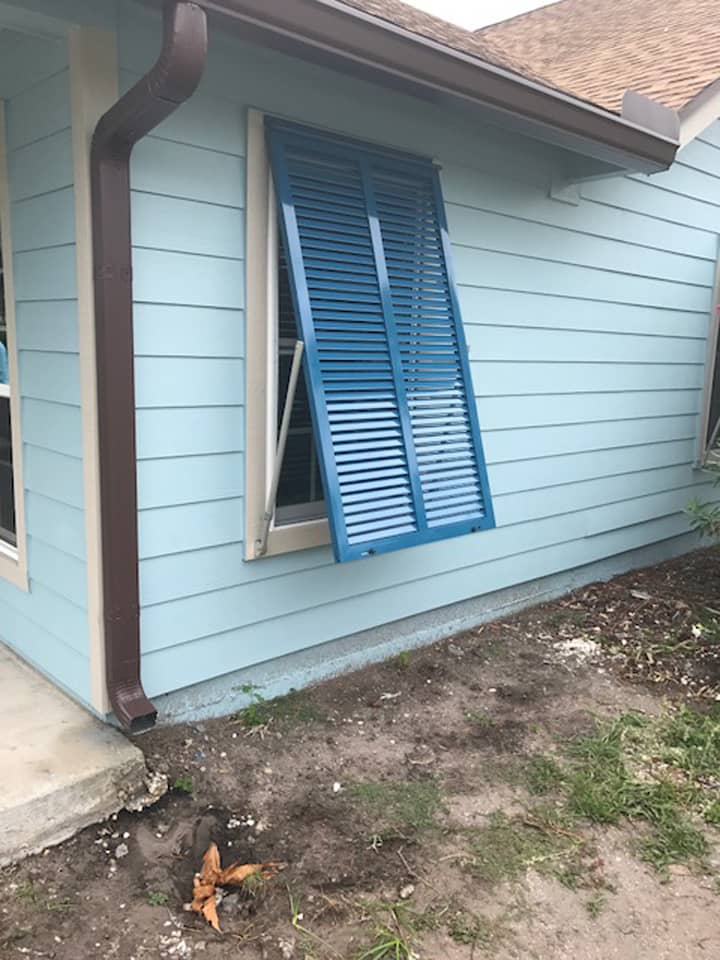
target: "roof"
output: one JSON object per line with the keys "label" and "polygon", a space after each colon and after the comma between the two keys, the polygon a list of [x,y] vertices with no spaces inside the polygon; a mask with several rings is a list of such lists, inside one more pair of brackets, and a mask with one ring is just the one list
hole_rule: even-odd
{"label": "roof", "polygon": [[459,52],[482,59],[490,63],[516,73],[524,77],[542,82],[534,73],[529,66],[516,57],[511,50],[499,46],[490,38],[485,37],[476,32],[467,30],[420,10],[401,0],[341,0],[344,4],[413,33],[441,44]]}
{"label": "roof", "polygon": [[494,46],[501,54],[512,56],[549,83],[610,110],[619,111],[625,90],[633,90],[676,110],[685,106],[709,85],[720,78],[720,0],[560,0],[547,6],[476,31],[476,38]]}

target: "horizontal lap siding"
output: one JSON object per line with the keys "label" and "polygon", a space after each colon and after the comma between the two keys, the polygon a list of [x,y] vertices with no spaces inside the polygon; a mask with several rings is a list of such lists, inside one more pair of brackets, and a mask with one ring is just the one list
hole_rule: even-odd
{"label": "horizontal lap siding", "polygon": [[69,76],[66,45],[24,37],[22,45],[23,59],[16,63],[12,77],[13,91],[6,102],[9,184],[11,200],[13,260],[16,298],[16,329],[19,363],[29,584],[29,593],[0,582],[0,636],[79,697],[89,699],[89,643],[87,613],[79,372],[77,325],[73,176]]}
{"label": "horizontal lap siding", "polygon": [[[689,498],[709,491],[692,470],[717,236],[720,194],[704,193],[713,177],[670,173],[655,179],[627,178],[588,185],[578,207],[548,200],[553,151],[487,129],[472,132],[429,106],[214,35],[209,67],[198,94],[140,146],[132,170],[136,278],[136,348],[141,611],[145,681],[153,695],[359,630],[669,538],[688,530],[682,511]],[[247,563],[242,560],[244,463],[244,111],[249,106],[439,158],[466,332],[498,523],[494,531],[340,566],[326,547]],[[128,87],[151,58],[158,35],[145,19],[120,35],[124,85]],[[720,167],[720,149],[703,146],[702,155],[689,146],[682,156]],[[691,208],[678,215],[679,185],[692,190]]]}

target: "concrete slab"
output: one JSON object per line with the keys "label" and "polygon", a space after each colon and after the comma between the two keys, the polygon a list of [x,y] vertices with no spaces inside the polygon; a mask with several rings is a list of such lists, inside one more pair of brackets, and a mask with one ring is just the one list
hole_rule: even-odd
{"label": "concrete slab", "polygon": [[0,644],[0,836],[0,866],[62,841],[87,825],[104,819],[144,793],[146,770],[143,754],[117,730],[100,722]]}

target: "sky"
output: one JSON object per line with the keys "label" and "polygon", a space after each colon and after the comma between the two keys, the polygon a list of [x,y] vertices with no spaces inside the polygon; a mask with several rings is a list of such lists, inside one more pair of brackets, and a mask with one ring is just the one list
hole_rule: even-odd
{"label": "sky", "polygon": [[528,11],[545,5],[550,0],[404,0],[411,5],[468,29],[475,29]]}

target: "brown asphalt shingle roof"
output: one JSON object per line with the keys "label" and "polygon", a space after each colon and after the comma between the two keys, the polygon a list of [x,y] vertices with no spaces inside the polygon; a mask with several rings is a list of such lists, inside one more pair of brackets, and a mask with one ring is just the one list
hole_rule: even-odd
{"label": "brown asphalt shingle roof", "polygon": [[531,67],[516,57],[510,49],[499,47],[492,39],[454,25],[440,18],[424,12],[400,0],[341,0],[344,4],[386,21],[425,38],[433,40],[456,51],[468,54],[525,77],[542,82],[534,73]]}
{"label": "brown asphalt shingle roof", "polygon": [[492,43],[501,54],[510,55],[548,83],[608,109],[619,111],[625,89],[631,89],[674,109],[680,109],[720,76],[720,0],[561,0],[537,10],[476,31],[477,38]]}

